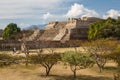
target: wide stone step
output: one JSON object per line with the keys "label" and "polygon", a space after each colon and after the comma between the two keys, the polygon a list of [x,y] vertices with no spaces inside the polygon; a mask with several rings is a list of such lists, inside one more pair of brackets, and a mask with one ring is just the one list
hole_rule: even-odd
{"label": "wide stone step", "polygon": [[57,41],[61,40],[66,33],[66,29],[61,29],[59,32],[59,33],[53,40]]}

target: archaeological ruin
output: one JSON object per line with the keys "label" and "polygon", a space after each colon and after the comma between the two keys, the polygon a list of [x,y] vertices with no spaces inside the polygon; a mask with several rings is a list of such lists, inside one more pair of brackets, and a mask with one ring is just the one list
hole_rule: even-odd
{"label": "archaeological ruin", "polygon": [[[100,18],[90,17],[85,17],[81,18],[70,18],[66,21],[62,22],[57,21],[51,22],[48,23],[43,30],[37,29],[35,29],[33,33],[31,35],[23,37],[26,42],[26,44],[29,48],[30,49],[38,48],[43,47],[67,47],[76,46],[80,46],[82,40],[87,40],[87,35],[89,27],[89,24],[92,23],[96,22],[96,21],[100,20]],[[15,47],[16,49],[20,49],[21,48],[22,40],[16,41],[7,41],[1,40],[0,43],[1,43],[0,45],[0,49],[3,50],[11,50]]]}
{"label": "archaeological ruin", "polygon": [[100,18],[92,17],[84,17],[82,18],[70,18],[66,21],[62,22],[57,21],[51,22],[45,26],[44,30],[35,30],[33,34],[25,39],[27,40],[25,41],[35,41],[33,40],[40,41],[63,41],[76,40],[80,40],[87,39],[87,33],[89,28],[89,24],[97,21],[101,19]]}

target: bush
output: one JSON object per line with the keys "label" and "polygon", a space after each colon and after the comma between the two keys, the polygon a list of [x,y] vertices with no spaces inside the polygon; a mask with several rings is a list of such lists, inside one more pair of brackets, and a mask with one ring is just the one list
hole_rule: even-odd
{"label": "bush", "polygon": [[0,67],[7,66],[12,64],[12,56],[4,53],[5,54],[0,54]]}

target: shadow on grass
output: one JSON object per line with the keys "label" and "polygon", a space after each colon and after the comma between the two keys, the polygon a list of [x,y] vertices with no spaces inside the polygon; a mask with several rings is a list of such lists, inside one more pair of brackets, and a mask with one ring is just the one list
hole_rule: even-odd
{"label": "shadow on grass", "polygon": [[[52,77],[52,80],[114,80],[108,77],[93,77],[93,76],[88,76],[88,75],[81,75],[81,76],[77,76],[77,78],[73,78],[73,76],[59,76],[59,75],[51,75],[47,77]],[[43,77],[43,78],[45,77],[46,78],[46,76],[45,75],[41,75],[41,77]],[[40,76],[40,75],[39,75]],[[51,79],[50,80],[51,80]]]}

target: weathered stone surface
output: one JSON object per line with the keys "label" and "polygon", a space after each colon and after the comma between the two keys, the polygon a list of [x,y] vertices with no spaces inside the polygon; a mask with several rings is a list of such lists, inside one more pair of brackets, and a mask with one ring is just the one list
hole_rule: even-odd
{"label": "weathered stone surface", "polygon": [[68,21],[61,22],[55,21],[57,22],[49,22],[49,24],[45,26],[44,32],[40,33],[40,32],[39,30],[35,30],[35,33],[34,31],[33,35],[30,36],[26,39],[29,41],[35,40],[48,41],[65,41],[74,40],[87,39],[87,33],[89,28],[89,24],[97,21],[101,19],[93,17],[92,17],[83,17],[85,18],[80,19],[82,18],[69,18]]}
{"label": "weathered stone surface", "polygon": [[35,32],[30,36],[26,37],[25,41],[26,40],[27,41],[33,41],[38,39],[44,32],[44,30],[40,30],[38,29],[33,31]]}

